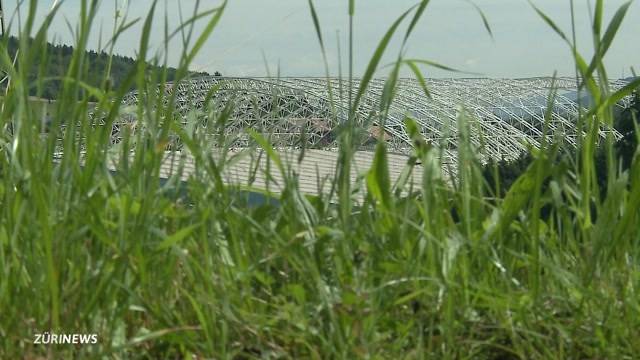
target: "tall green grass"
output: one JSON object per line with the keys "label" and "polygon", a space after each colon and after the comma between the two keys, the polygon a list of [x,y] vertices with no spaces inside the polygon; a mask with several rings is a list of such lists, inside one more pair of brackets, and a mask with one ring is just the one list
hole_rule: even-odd
{"label": "tall green grass", "polygon": [[[197,10],[175,30],[164,28],[164,53],[153,53],[149,46],[153,22],[159,15],[155,0],[142,25],[138,65],[117,89],[109,89],[107,71],[103,87],[88,86],[85,51],[98,9],[96,1],[83,1],[77,21],[74,58],[64,79],[63,96],[53,105],[51,130],[43,137],[40,115],[32,109],[27,91],[51,80],[40,76],[37,84],[25,82],[33,68],[34,59],[45,56],[48,26],[59,10],[55,7],[39,29],[34,26],[36,2],[31,0],[20,34],[21,48],[15,65],[6,50],[6,41],[0,43],[0,64],[10,77],[0,118],[0,358],[389,358],[502,359],[535,358],[634,358],[640,350],[639,242],[640,238],[640,158],[637,154],[629,171],[619,172],[610,137],[603,145],[609,152],[607,193],[595,181],[594,158],[600,128],[612,125],[612,107],[638,87],[638,80],[616,93],[609,92],[603,60],[628,7],[624,5],[606,28],[602,22],[604,1],[597,1],[593,11],[594,57],[588,61],[577,52],[577,46],[548,16],[534,9],[569,45],[568,55],[574,55],[581,88],[595,99],[594,107],[579,120],[585,133],[576,156],[565,151],[550,133],[531,165],[501,199],[485,184],[476,150],[469,140],[471,118],[461,110],[459,125],[459,170],[453,183],[443,175],[439,151],[425,143],[414,121],[407,119],[407,129],[416,146],[405,172],[423,166],[423,185],[406,197],[407,182],[391,183],[384,143],[378,145],[373,166],[354,187],[348,177],[361,126],[384,122],[401,66],[408,66],[430,93],[419,66],[442,66],[426,60],[398,58],[390,71],[377,118],[361,118],[357,110],[370,80],[379,74],[380,63],[392,37],[406,24],[405,41],[428,8],[429,1],[422,1],[393,23],[374,53],[359,88],[345,90],[351,105],[349,120],[339,127],[340,157],[333,193],[316,197],[300,194],[295,177],[259,133],[251,134],[287,180],[277,205],[246,206],[221,179],[229,157],[214,161],[202,135],[182,129],[175,111],[175,94],[154,91],[166,84],[166,73],[149,70],[148,63],[165,65],[169,41],[179,41],[184,48],[176,81],[186,80],[193,60],[219,22],[227,3],[211,10]],[[196,170],[186,185],[186,198],[178,195],[176,178],[162,184],[158,176],[165,147],[176,134],[196,159]],[[33,345],[36,333],[98,333],[98,344],[91,346]],[[125,131],[123,141],[115,148],[110,145],[111,127],[125,111],[134,112],[143,131]],[[136,21],[120,16],[104,49],[108,52]],[[123,109],[119,103],[133,86],[142,97],[136,109]],[[108,153],[119,155],[121,170],[113,174],[107,167]],[[321,22],[310,1],[313,23],[324,53]],[[353,78],[353,36],[349,36],[349,78]],[[348,2],[350,19],[358,15],[355,1]],[[223,125],[230,112],[224,111],[213,120]]]}

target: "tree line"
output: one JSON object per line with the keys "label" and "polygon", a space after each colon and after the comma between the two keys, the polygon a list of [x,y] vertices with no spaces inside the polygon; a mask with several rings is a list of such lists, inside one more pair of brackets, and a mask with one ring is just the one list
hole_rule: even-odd
{"label": "tree line", "polygon": [[[633,100],[630,106],[621,111],[615,112],[614,128],[623,136],[614,144],[614,156],[618,159],[620,170],[625,171],[630,169],[634,157],[638,148],[638,135],[635,128],[640,120],[640,93],[636,92]],[[483,167],[483,176],[490,188],[495,189],[497,184],[500,184],[501,193],[496,195],[500,197],[504,196],[513,183],[528,169],[534,159],[532,154],[525,152],[520,155],[517,159],[511,160],[491,161]],[[598,183],[601,189],[606,190],[607,180],[607,167],[606,162],[607,154],[601,148],[596,154],[594,161]]]}
{"label": "tree line", "polygon": [[[33,68],[27,72],[28,82],[32,85],[28,92],[30,96],[52,100],[56,100],[62,89],[62,82],[61,78],[65,76],[69,68],[75,50],[72,45],[47,43],[47,47],[41,52],[42,56],[34,60]],[[89,50],[85,52],[86,66],[85,70],[87,75],[84,79],[88,84],[100,88],[104,86],[105,74],[109,67],[111,61],[107,86],[114,88],[119,86],[124,80],[127,75],[136,65],[136,60],[130,57],[119,55],[110,55],[104,51],[100,52]],[[13,59],[19,48],[19,41],[17,37],[11,36],[6,40],[8,55]],[[177,69],[170,67],[167,70],[167,81],[175,80]],[[192,72],[191,76],[210,76],[209,72]],[[149,65],[149,71],[159,71],[165,69],[159,66]],[[215,71],[214,76],[222,76],[219,72]]]}

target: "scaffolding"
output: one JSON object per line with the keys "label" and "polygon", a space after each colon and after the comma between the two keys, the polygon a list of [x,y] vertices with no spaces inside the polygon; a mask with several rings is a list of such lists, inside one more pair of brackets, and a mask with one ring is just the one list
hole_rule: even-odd
{"label": "scaffolding", "polygon": [[[355,120],[364,134],[362,145],[366,146],[368,136],[373,144],[378,139],[383,139],[393,153],[409,153],[414,146],[406,130],[406,119],[411,118],[417,123],[425,140],[442,150],[444,164],[455,165],[457,157],[458,127],[461,112],[465,113],[471,132],[470,140],[482,159],[510,160],[517,157],[531,147],[540,147],[545,127],[550,135],[559,135],[571,146],[577,146],[578,138],[576,123],[580,115],[586,112],[591,100],[578,91],[575,78],[478,79],[427,79],[430,96],[425,95],[422,84],[414,79],[399,79],[394,99],[388,112],[382,113],[380,103],[386,82],[385,78],[371,80],[356,112]],[[349,119],[348,88],[358,89],[361,82],[329,78],[231,78],[211,76],[170,84],[164,90],[166,95],[175,95],[177,112],[186,127],[196,122],[199,127],[215,120],[225,111],[231,111],[222,131],[226,138],[233,138],[232,147],[246,147],[252,145],[246,129],[251,128],[263,134],[278,148],[296,148],[337,149],[336,130]],[[124,106],[136,106],[141,98],[141,94],[134,90],[124,98]],[[627,82],[622,79],[609,83],[612,90],[621,89]],[[117,127],[114,131],[114,142],[118,141],[119,132]],[[609,130],[603,129],[601,134],[603,138]],[[130,116],[126,123],[136,122]]]}

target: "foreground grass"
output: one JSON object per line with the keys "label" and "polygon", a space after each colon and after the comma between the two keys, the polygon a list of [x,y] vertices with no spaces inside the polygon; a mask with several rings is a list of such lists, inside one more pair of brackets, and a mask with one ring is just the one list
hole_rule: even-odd
{"label": "foreground grass", "polygon": [[[481,166],[467,138],[467,119],[460,118],[460,165],[454,185],[443,179],[437,151],[421,143],[409,120],[408,127],[417,144],[414,157],[426,173],[422,187],[406,198],[389,183],[384,145],[378,146],[376,163],[357,188],[346,181],[356,131],[348,125],[341,133],[341,163],[335,194],[309,198],[298,191],[295,178],[289,176],[278,205],[247,206],[219,180],[226,161],[213,162],[199,133],[186,133],[171,120],[174,98],[149,91],[163,85],[163,73],[148,72],[143,60],[118,89],[91,88],[78,81],[87,75],[83,57],[89,26],[96,9],[84,2],[75,55],[64,82],[63,96],[56,104],[50,134],[40,137],[40,119],[30,108],[26,71],[46,36],[46,24],[32,45],[23,48],[16,68],[6,56],[1,61],[12,77],[0,119],[3,128],[0,170],[0,358],[41,357],[187,358],[192,355],[210,358],[600,358],[633,358],[640,350],[640,293],[640,225],[640,159],[637,155],[629,171],[617,172],[615,156],[609,159],[610,173],[606,195],[593,180],[594,135],[602,124],[611,124],[611,107],[617,97],[631,92],[612,94],[594,78],[607,79],[598,55],[592,69],[579,63],[578,70],[596,101],[596,111],[582,118],[586,136],[578,156],[568,156],[550,140],[504,198],[495,199],[482,179]],[[186,185],[186,198],[176,194],[177,181],[160,182],[157,175],[168,137],[177,132],[197,160],[197,170]],[[146,95],[136,112],[148,130],[129,135],[120,147],[110,150],[110,126],[118,117],[120,100],[133,83]],[[224,8],[206,14],[207,30],[198,38],[189,31],[189,20],[179,33],[187,45],[177,76],[184,79],[194,54],[213,29]],[[36,334],[98,333],[98,344],[90,346],[32,344]],[[107,170],[105,153],[136,154],[116,175]],[[101,99],[93,112],[108,126],[93,126],[87,119],[89,97]],[[140,59],[146,59],[148,39],[142,37]],[[416,22],[428,2],[422,2],[416,13]],[[54,154],[62,150],[64,158],[53,163]],[[354,110],[361,92],[353,90]],[[113,36],[128,25],[123,19]],[[149,32],[149,20],[144,23],[146,36]],[[371,59],[374,71],[379,57]]]}

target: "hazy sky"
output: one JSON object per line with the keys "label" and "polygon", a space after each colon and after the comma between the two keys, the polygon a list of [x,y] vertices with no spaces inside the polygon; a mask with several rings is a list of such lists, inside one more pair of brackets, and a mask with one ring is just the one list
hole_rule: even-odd
{"label": "hazy sky", "polygon": [[[475,0],[476,4],[484,10],[494,32],[494,41],[486,32],[480,15],[467,0],[433,0],[413,36],[406,51],[407,57],[433,60],[449,66],[490,77],[515,77],[548,76],[557,70],[560,75],[572,75],[573,68],[570,51],[562,41],[536,14],[526,0]],[[267,74],[265,59],[273,75],[278,67],[282,76],[311,76],[324,74],[322,57],[306,0],[230,0],[221,22],[195,62],[196,69],[212,72],[217,70],[228,76],[262,76]],[[394,20],[418,0],[358,0],[356,4],[355,33],[355,70],[362,73],[377,44]],[[332,74],[338,73],[338,37],[343,59],[343,72],[347,69],[346,62],[348,31],[347,0],[316,0]],[[636,1],[631,7],[618,37],[606,59],[611,77],[629,76],[631,67],[640,68],[640,42],[637,37],[640,32],[640,4]],[[100,15],[92,40],[92,47],[98,47],[100,23],[107,34],[112,25],[116,5],[127,6],[129,18],[142,17],[149,10],[151,0],[114,1],[102,0]],[[154,42],[159,45],[162,39],[165,8],[170,18],[170,28],[179,22],[179,7],[185,15],[192,12],[196,0],[161,0],[154,33]],[[59,43],[71,43],[73,38],[66,21],[74,25],[81,0],[66,0],[50,32],[50,38]],[[547,12],[565,31],[570,32],[570,0],[532,0],[535,4]],[[589,6],[589,0],[575,0],[578,19],[578,37],[582,52],[588,53],[591,48]],[[141,25],[136,25],[118,43],[117,52],[133,56],[138,43]],[[624,0],[607,0],[606,5],[607,23]],[[461,76],[434,69],[426,69],[426,75],[436,77]],[[399,41],[395,41],[390,48],[385,61],[393,61],[399,50]],[[54,0],[38,0],[40,19]],[[10,17],[16,7],[17,0],[5,0],[5,11]],[[169,55],[170,63],[176,63],[181,49],[176,43]],[[200,4],[210,8],[219,4],[219,0],[202,0]],[[388,70],[382,69],[377,76],[385,76]],[[404,28],[397,38],[404,34]]]}

